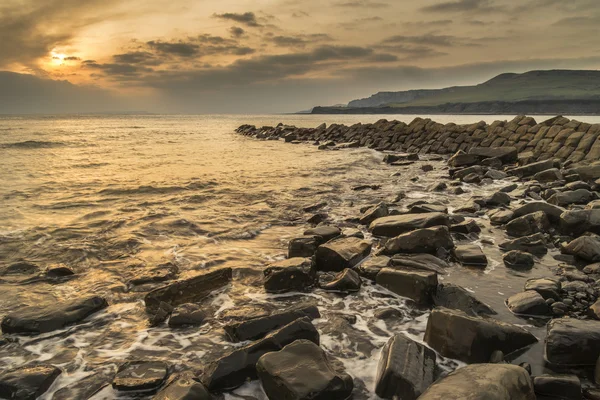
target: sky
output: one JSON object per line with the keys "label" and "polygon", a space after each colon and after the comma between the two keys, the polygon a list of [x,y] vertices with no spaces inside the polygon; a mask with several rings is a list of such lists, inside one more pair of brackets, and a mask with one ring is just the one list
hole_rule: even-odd
{"label": "sky", "polygon": [[174,113],[275,113],[305,110],[317,105],[340,104],[378,92],[477,84],[505,72],[523,72],[539,69],[600,69],[600,43],[598,36],[600,1],[592,0],[279,0],[2,0],[0,9],[0,113],[91,112],[140,111]]}

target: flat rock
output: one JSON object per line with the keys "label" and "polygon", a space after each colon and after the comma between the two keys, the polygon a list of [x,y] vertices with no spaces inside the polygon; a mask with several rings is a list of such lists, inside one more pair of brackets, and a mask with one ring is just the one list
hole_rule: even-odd
{"label": "flat rock", "polygon": [[503,257],[503,261],[506,267],[517,270],[526,270],[531,269],[534,265],[534,257],[529,253],[517,250],[513,250],[506,253]]}
{"label": "flat rock", "polygon": [[534,174],[533,179],[541,183],[548,183],[553,182],[560,181],[564,180],[564,178],[560,171],[556,168],[551,168]]}
{"label": "flat rock", "polygon": [[588,232],[600,234],[600,209],[587,209],[585,210],[569,210],[560,215],[560,229],[562,233],[576,236]]}
{"label": "flat rock", "polygon": [[265,392],[270,400],[282,399],[299,400],[321,399],[344,400],[350,397],[354,386],[352,377],[346,373],[342,373],[334,369],[329,362],[325,353],[319,346],[308,340],[298,340],[277,351],[271,352],[264,355],[259,359],[256,367],[260,381]]}
{"label": "flat rock", "polygon": [[490,306],[480,301],[468,291],[460,286],[448,283],[443,284],[439,284],[433,298],[434,306],[458,310],[462,311],[468,315],[472,316],[493,315],[497,314]]}
{"label": "flat rock", "polygon": [[153,398],[153,400],[212,400],[213,398],[204,385],[198,381],[195,380],[191,374],[181,374],[170,381],[166,387],[156,394]]}
{"label": "flat rock", "polygon": [[561,215],[565,210],[564,208],[541,201],[533,201],[516,208],[513,212],[513,219],[521,217],[525,215],[540,211],[544,212],[549,220],[554,223],[559,223]]}
{"label": "flat rock", "polygon": [[322,239],[320,236],[301,236],[303,237],[292,238],[288,244],[288,258],[304,257],[311,257],[315,254],[318,247]]}
{"label": "flat rock", "polygon": [[267,292],[272,293],[282,293],[292,291],[304,291],[314,286],[316,279],[316,272],[311,258],[292,258],[275,262],[265,269],[264,273],[265,277],[264,282],[264,287]]}
{"label": "flat rock", "polygon": [[518,293],[508,298],[507,303],[509,310],[515,314],[537,316],[545,316],[550,315],[550,309],[544,298],[536,291],[532,290],[529,290],[524,292]]}
{"label": "flat rock", "polygon": [[377,219],[370,224],[369,229],[375,236],[394,237],[413,230],[426,228],[434,226],[450,226],[450,220],[448,215],[444,213],[440,213],[432,212],[434,213],[412,214],[396,215]]}
{"label": "flat rock", "polygon": [[439,213],[447,213],[448,211],[447,207],[439,204],[421,203],[422,204],[417,204],[410,207],[409,213],[413,214],[434,213],[434,212]]}
{"label": "flat rock", "polygon": [[332,281],[322,285],[321,286],[322,289],[330,291],[334,291],[343,293],[347,293],[359,291],[362,284],[361,278],[358,273],[351,269],[347,268],[337,274]]}
{"label": "flat rock", "polygon": [[119,391],[152,392],[159,389],[168,377],[168,366],[164,362],[156,361],[131,361],[121,365],[118,370],[113,380],[112,384],[113,388]]}
{"label": "flat rock", "polygon": [[387,266],[394,269],[415,269],[419,270],[432,271],[442,275],[447,274],[446,269],[450,267],[446,262],[439,258],[430,254],[422,253],[424,254],[397,254],[393,256]]}
{"label": "flat rock", "polygon": [[38,365],[34,366],[27,366],[6,370],[0,373],[0,398],[20,400],[35,400],[47,391],[56,379],[62,372],[60,369],[52,365]]}
{"label": "flat rock", "polygon": [[384,203],[380,203],[365,211],[361,217],[360,216],[359,222],[364,225],[368,225],[376,219],[388,216],[389,212],[387,205]]}
{"label": "flat rock", "polygon": [[560,297],[561,284],[560,281],[549,278],[533,278],[535,279],[530,279],[525,283],[524,290],[528,291],[532,290],[538,292],[545,300],[550,299],[558,300]]}
{"label": "flat rock", "polygon": [[585,320],[581,320],[569,318],[561,318],[550,321],[547,326],[547,335],[545,345],[545,359],[552,364],[569,366],[570,365],[595,365],[600,353],[600,321]]}
{"label": "flat rock", "polygon": [[550,223],[543,211],[537,211],[514,219],[507,224],[506,227],[507,233],[512,236],[519,237],[532,235],[536,233],[544,233],[549,231],[551,227]]}
{"label": "flat rock", "polygon": [[400,296],[409,298],[421,305],[428,305],[432,303],[432,297],[437,287],[438,282],[436,273],[428,271],[408,271],[396,270],[389,268],[384,268],[378,274],[376,278],[376,283],[397,294]]}
{"label": "flat rock", "polygon": [[487,206],[507,206],[511,203],[511,198],[508,194],[504,192],[498,191],[488,197],[485,198],[484,201]]}
{"label": "flat rock", "polygon": [[387,241],[385,245],[384,253],[390,255],[401,253],[426,253],[437,254],[440,249],[451,250],[454,246],[449,230],[447,226],[440,226],[430,228],[418,229],[408,233],[402,234]]}
{"label": "flat rock", "polygon": [[168,325],[171,327],[176,327],[194,325],[202,325],[205,321],[207,317],[207,313],[202,308],[199,304],[187,303],[175,307],[172,312],[169,321]]}
{"label": "flat rock", "polygon": [[576,375],[542,375],[540,376],[536,376],[533,380],[534,390],[537,395],[543,398],[552,398],[564,400],[582,400],[581,389],[581,383],[579,379]]}
{"label": "flat rock", "polygon": [[450,226],[450,231],[454,233],[461,233],[467,235],[481,232],[481,229],[478,224],[474,220],[470,219],[454,225]]}
{"label": "flat rock", "polygon": [[337,227],[333,226],[321,225],[323,226],[318,226],[314,228],[309,229],[304,232],[304,235],[309,236],[318,236],[322,238],[320,244],[324,243],[341,235],[341,229]]}
{"label": "flat rock", "polygon": [[375,281],[376,277],[380,270],[390,265],[391,261],[390,257],[380,255],[380,256],[371,257],[362,262],[359,266],[355,267],[355,269],[359,274],[361,276],[370,280]]}
{"label": "flat rock", "polygon": [[499,246],[502,250],[507,251],[516,250],[525,252],[533,254],[539,256],[543,256],[548,252],[547,243],[544,235],[539,233],[532,235],[523,237],[505,242],[501,243]]}
{"label": "flat rock", "polygon": [[564,207],[568,206],[572,204],[586,204],[595,198],[593,193],[585,189],[580,189],[572,191],[559,192],[551,196],[547,201],[551,204],[559,206]]}
{"label": "flat rock", "polygon": [[456,258],[462,265],[469,266],[483,267],[484,269],[488,264],[487,258],[480,247],[477,245],[457,245],[454,252]]}
{"label": "flat rock", "polygon": [[315,258],[316,262],[316,268],[321,271],[334,271],[338,272],[348,268],[352,268],[369,255],[371,251],[371,242],[353,237],[343,238],[334,240],[320,246],[317,250]]}
{"label": "flat rock", "polygon": [[500,160],[504,163],[512,163],[518,161],[518,152],[517,148],[510,146],[506,146],[502,147],[472,147],[467,154],[479,156],[483,158],[496,158]]}
{"label": "flat rock", "polygon": [[515,176],[522,177],[528,177],[534,175],[539,172],[549,169],[553,168],[555,163],[554,160],[546,160],[532,163],[519,167],[509,170],[508,172]]}
{"label": "flat rock", "polygon": [[600,237],[596,236],[582,236],[577,238],[570,242],[563,248],[563,252],[577,257],[590,262],[596,262],[600,261]]}
{"label": "flat rock", "polygon": [[510,210],[499,209],[497,210],[493,210],[488,213],[488,215],[490,218],[491,223],[495,225],[502,225],[507,223],[514,219],[514,212]]}

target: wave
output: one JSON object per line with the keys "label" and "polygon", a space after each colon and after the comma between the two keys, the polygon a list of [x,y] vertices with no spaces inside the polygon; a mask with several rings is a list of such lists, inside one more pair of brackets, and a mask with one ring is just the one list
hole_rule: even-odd
{"label": "wave", "polygon": [[66,144],[62,142],[40,141],[32,140],[27,141],[17,142],[13,143],[9,143],[1,145],[0,147],[5,148],[17,148],[30,149],[47,148],[51,148],[60,147]]}
{"label": "wave", "polygon": [[162,186],[144,185],[133,188],[117,188],[103,189],[98,193],[102,195],[112,195],[149,194],[166,194],[184,191],[205,189],[213,187],[218,184],[215,182],[207,182],[203,183],[199,182],[194,182],[181,186]]}

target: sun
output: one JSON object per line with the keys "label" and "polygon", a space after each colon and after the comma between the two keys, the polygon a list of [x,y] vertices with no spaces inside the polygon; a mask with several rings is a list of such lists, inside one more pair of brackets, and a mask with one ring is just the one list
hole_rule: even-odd
{"label": "sun", "polygon": [[53,52],[51,54],[52,60],[52,64],[55,65],[62,65],[66,56],[65,54]]}

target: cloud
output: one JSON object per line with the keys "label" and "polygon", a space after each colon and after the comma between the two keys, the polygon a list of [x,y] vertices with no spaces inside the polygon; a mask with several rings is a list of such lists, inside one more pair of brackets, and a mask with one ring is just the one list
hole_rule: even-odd
{"label": "cloud", "polygon": [[234,37],[237,38],[238,38],[242,37],[246,32],[243,28],[235,26],[234,26],[229,29],[230,34]]}
{"label": "cloud", "polygon": [[355,0],[351,1],[335,3],[334,6],[338,7],[353,8],[383,8],[390,7],[390,4],[382,2],[378,2],[369,0]]}
{"label": "cloud", "polygon": [[81,59],[80,57],[74,56],[68,56],[63,59],[65,61],[80,61]]}
{"label": "cloud", "polygon": [[275,45],[279,47],[298,48],[303,48],[310,44],[318,42],[324,42],[333,40],[333,38],[327,34],[320,33],[318,34],[303,34],[291,36],[275,35],[267,35],[268,40],[272,41]]}
{"label": "cloud", "polygon": [[406,43],[412,44],[425,45],[445,47],[451,47],[456,45],[460,41],[457,37],[449,35],[443,35],[425,34],[427,35],[412,36],[408,36],[400,35],[392,36],[387,38],[382,41],[383,44]]}
{"label": "cloud", "polygon": [[214,14],[214,17],[217,18],[227,20],[231,20],[239,23],[244,24],[250,27],[261,27],[262,25],[258,23],[256,16],[253,12],[246,12],[242,14],[236,13],[232,13]]}
{"label": "cloud", "polygon": [[146,44],[151,48],[156,51],[160,53],[173,55],[183,57],[193,57],[198,55],[200,47],[199,45],[192,43],[186,43],[181,41],[177,42],[148,41]]}
{"label": "cloud", "polygon": [[501,7],[494,5],[493,0],[457,0],[453,1],[443,2],[421,8],[422,11],[429,12],[436,12],[440,13],[447,12],[490,12],[502,10]]}

